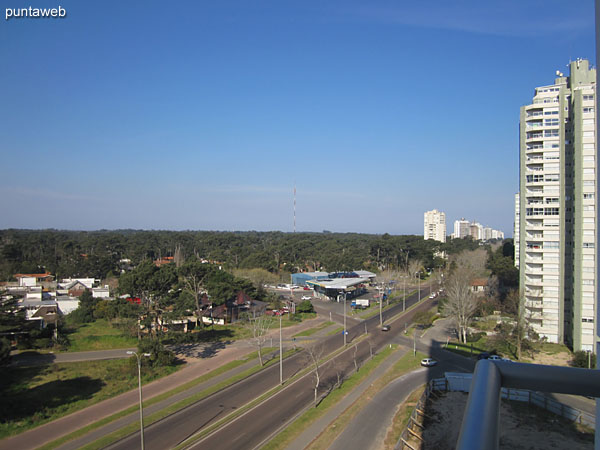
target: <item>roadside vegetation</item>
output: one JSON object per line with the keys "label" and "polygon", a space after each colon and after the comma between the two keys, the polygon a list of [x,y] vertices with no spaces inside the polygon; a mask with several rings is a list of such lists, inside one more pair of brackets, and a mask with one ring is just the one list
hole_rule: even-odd
{"label": "roadside vegetation", "polygon": [[[22,432],[127,391],[137,388],[137,364],[134,359],[126,359],[67,363],[42,366],[0,368],[0,377],[3,381],[0,387],[1,400],[0,404],[0,438]],[[176,371],[177,366],[143,366],[142,371],[142,382],[146,383]]]}

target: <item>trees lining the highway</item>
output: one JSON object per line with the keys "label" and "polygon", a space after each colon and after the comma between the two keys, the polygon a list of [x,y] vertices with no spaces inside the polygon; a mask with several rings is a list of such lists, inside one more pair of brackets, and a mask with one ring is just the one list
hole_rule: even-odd
{"label": "trees lining the highway", "polygon": [[248,325],[251,331],[252,335],[251,342],[257,350],[260,366],[264,365],[262,354],[262,351],[267,339],[267,334],[270,328],[273,321],[271,316],[264,315],[254,318],[249,318]]}
{"label": "trees lining the highway", "polygon": [[470,285],[471,281],[474,277],[473,272],[470,266],[465,264],[461,264],[452,271],[445,283],[446,297],[443,308],[445,314],[455,320],[459,339],[463,343],[467,343],[467,328],[478,306],[479,300],[473,293]]}
{"label": "trees lining the highway", "polygon": [[308,356],[309,362],[313,367],[314,393],[314,405],[317,405],[318,394],[318,390],[320,385],[321,379],[321,360],[324,354],[324,348],[322,344],[314,344],[306,347],[305,350]]}

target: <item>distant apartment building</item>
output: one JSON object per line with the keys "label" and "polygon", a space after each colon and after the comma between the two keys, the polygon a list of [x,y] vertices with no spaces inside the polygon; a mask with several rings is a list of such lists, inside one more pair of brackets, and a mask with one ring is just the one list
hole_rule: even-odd
{"label": "distant apartment building", "polygon": [[469,221],[464,219],[464,218],[459,219],[461,220],[456,220],[454,223],[454,229],[453,238],[460,239],[460,238],[464,238],[470,235],[470,223]]}
{"label": "distant apartment building", "polygon": [[439,241],[445,243],[446,241],[446,226],[445,213],[434,209],[435,210],[424,212],[424,239],[426,240],[430,239]]}
{"label": "distant apartment building", "polygon": [[452,239],[458,239],[468,237],[470,236],[473,240],[481,240],[504,239],[504,233],[501,231],[493,229],[490,227],[485,227],[477,222],[471,222],[462,218],[454,222],[454,231],[452,235]]}
{"label": "distant apartment building", "polygon": [[595,213],[596,153],[595,100],[596,70],[591,68],[587,60],[579,60],[569,63],[570,73],[568,77],[558,72],[554,84],[536,88],[532,103],[520,108],[520,185],[515,214],[518,228],[517,253],[519,259],[521,291],[534,328],[551,342],[567,344],[575,350],[594,350],[596,306],[596,269],[595,264],[596,220]]}

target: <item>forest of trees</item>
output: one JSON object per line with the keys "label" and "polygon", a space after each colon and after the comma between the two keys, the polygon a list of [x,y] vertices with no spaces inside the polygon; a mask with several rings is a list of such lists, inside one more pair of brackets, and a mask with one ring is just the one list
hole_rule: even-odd
{"label": "forest of trees", "polygon": [[133,265],[166,256],[173,256],[178,252],[183,260],[205,258],[219,263],[230,269],[262,268],[272,273],[320,270],[330,271],[360,269],[373,270],[398,269],[406,266],[411,259],[419,259],[426,268],[434,268],[444,264],[443,260],[434,256],[436,251],[444,251],[451,254],[467,249],[477,248],[479,244],[471,239],[452,240],[445,244],[413,235],[394,236],[387,234],[380,235],[349,233],[226,232],[206,231],[152,231],[130,230],[103,231],[22,230],[11,229],[0,231],[0,280],[7,281],[16,273],[33,273],[49,271],[59,278],[85,276],[104,278],[120,273],[119,261],[125,258],[130,259]]}

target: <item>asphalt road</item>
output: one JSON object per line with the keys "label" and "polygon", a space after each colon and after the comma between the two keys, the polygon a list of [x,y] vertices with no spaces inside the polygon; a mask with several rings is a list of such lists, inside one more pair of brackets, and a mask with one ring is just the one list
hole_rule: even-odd
{"label": "asphalt road", "polygon": [[[415,389],[428,382],[432,371],[426,367],[404,375],[394,380],[378,393],[373,398],[350,422],[328,449],[333,450],[340,450],[359,449],[364,450],[381,448],[387,431],[398,407]],[[438,370],[434,370],[436,377],[440,375]]]}
{"label": "asphalt road", "polygon": [[[279,384],[279,366],[274,365],[208,397],[146,428],[145,433],[146,448],[150,450],[172,448],[197,432],[258,397]],[[198,443],[192,448],[230,449],[253,448],[261,443],[313,401],[314,397],[312,374],[298,380],[253,409],[247,412]],[[356,357],[352,346],[336,358],[336,362],[324,365],[319,393],[329,389],[337,379],[337,372],[348,372],[354,370],[354,360],[360,363],[370,356],[371,349],[375,350],[384,345],[400,332],[400,326],[393,326],[389,333],[378,330],[379,316],[366,320],[372,347],[365,341],[356,346]],[[284,380],[291,377],[310,364],[304,351],[284,361],[283,368]],[[324,356],[343,346],[343,339],[340,334],[323,339],[319,344]],[[129,449],[139,446],[139,433],[135,433],[109,447],[113,449]],[[358,336],[364,333],[364,325],[361,323],[348,329],[347,339],[350,344]],[[384,312],[384,318],[389,318],[402,311],[402,303]],[[426,300],[415,310],[430,308],[433,300]],[[417,294],[406,300],[407,307],[417,302]],[[410,322],[415,311],[406,314],[405,320]]]}

